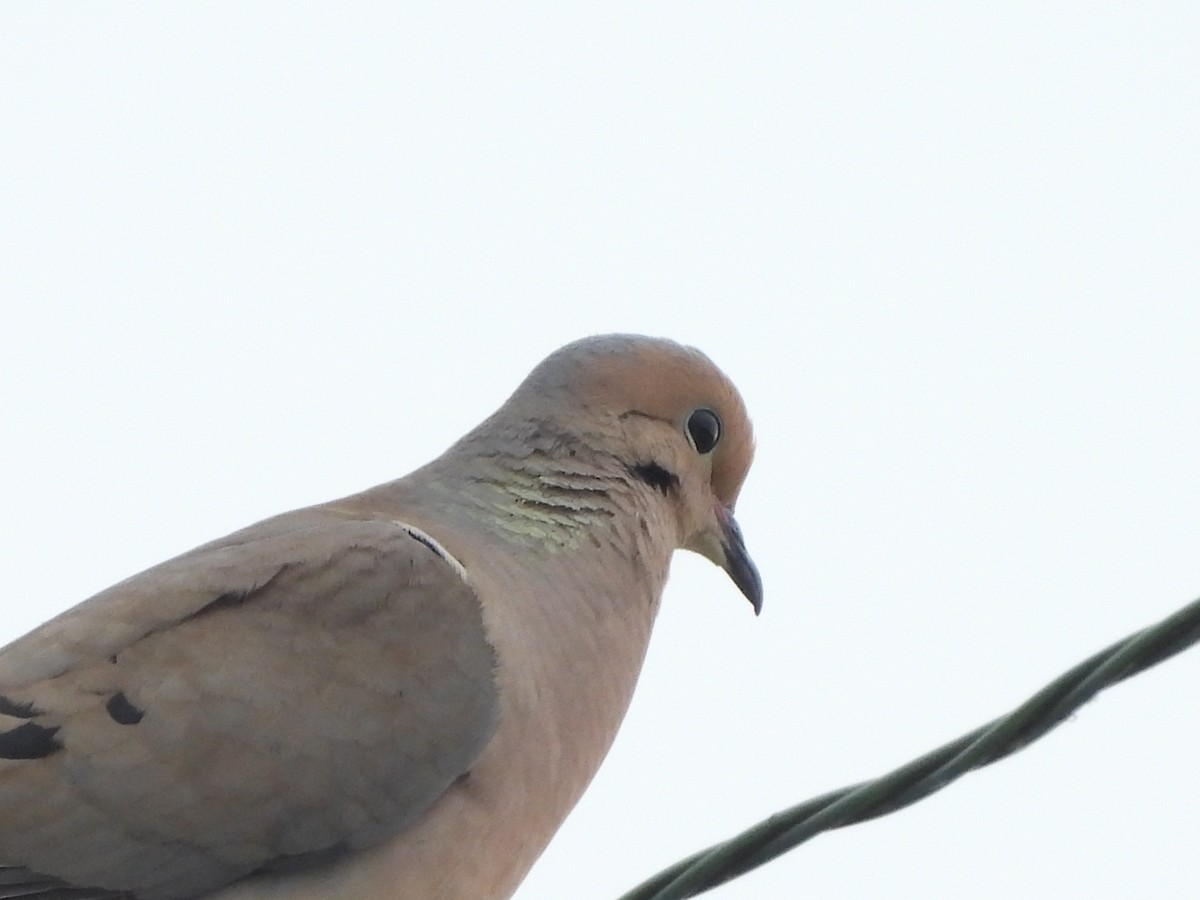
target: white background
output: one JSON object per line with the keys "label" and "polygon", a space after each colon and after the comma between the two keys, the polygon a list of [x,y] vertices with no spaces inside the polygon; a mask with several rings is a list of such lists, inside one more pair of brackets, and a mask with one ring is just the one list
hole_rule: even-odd
{"label": "white background", "polygon": [[[0,15],[0,639],[8,639],[119,578],[258,518],[390,479],[427,460],[494,408],[545,353],[583,334],[622,330],[664,335],[701,347],[739,383],[756,423],[759,452],[738,512],[768,591],[759,620],[721,572],[697,557],[679,556],[637,698],[609,761],[517,898],[608,900],[673,860],[809,796],[879,774],[1013,707],[1062,669],[1200,595],[1200,7],[1195,4],[608,4],[484,5],[8,4]],[[1108,692],[1038,744],[902,813],[822,837],[712,897],[1182,897],[1200,880],[1199,651]]]}

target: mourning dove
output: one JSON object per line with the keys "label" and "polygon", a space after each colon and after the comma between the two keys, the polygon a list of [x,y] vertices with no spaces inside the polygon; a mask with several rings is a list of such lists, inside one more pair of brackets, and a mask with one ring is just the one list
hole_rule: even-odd
{"label": "mourning dove", "polygon": [[758,612],[762,587],[731,512],[752,457],[752,432],[742,401],[729,380],[700,352],[660,339],[615,334],[571,343],[542,362],[499,410],[437,459],[404,478],[332,502],[276,516],[169,560],[97,594],[0,650],[0,897],[39,900],[219,898],[223,900],[487,900],[510,897],[599,767],[631,699],[674,549],[690,548],[724,568]]}

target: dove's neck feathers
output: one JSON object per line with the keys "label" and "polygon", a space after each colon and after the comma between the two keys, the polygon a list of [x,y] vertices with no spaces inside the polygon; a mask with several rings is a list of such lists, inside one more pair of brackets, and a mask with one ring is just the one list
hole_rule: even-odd
{"label": "dove's neck feathers", "polygon": [[447,482],[434,475],[425,486],[432,495],[456,506],[461,513],[476,520],[498,540],[545,552],[574,549],[589,536],[611,529],[627,503],[616,480],[590,468],[563,466],[560,461],[540,455],[532,455],[523,459],[505,458],[477,459],[469,482]]}
{"label": "dove's neck feathers", "polygon": [[[550,429],[523,427],[507,434],[470,435],[437,460],[400,480],[339,503],[409,523],[433,537],[458,560],[481,598],[486,629],[500,661],[497,671],[504,712],[493,740],[471,771],[417,827],[434,836],[446,829],[463,829],[455,841],[414,841],[382,864],[391,871],[453,868],[462,878],[469,859],[413,859],[412,848],[473,847],[470,857],[493,861],[468,896],[499,897],[515,887],[589,783],[609,747],[628,706],[645,653],[672,552],[680,541],[664,488],[630,475],[630,461],[580,436]],[[508,857],[512,865],[498,873],[494,860]],[[505,826],[519,820],[520,830]]]}
{"label": "dove's neck feathers", "polygon": [[666,510],[662,490],[630,476],[635,464],[603,446],[620,443],[608,434],[579,435],[547,421],[520,421],[501,427],[491,420],[450,448],[443,456],[399,481],[374,490],[395,491],[397,501],[406,506],[419,506],[469,530],[472,523],[489,540],[538,553],[552,553],[580,548],[582,543],[607,543],[610,551],[627,553],[643,549],[646,518],[655,519],[650,530],[663,539],[664,548],[656,548],[668,556],[678,543],[674,519]]}

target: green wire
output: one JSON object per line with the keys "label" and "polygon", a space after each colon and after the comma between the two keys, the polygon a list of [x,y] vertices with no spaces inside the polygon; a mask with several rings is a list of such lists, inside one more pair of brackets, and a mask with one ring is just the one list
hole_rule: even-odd
{"label": "green wire", "polygon": [[1200,641],[1200,600],[1196,600],[1157,624],[1140,631],[1085,660],[1046,686],[1017,709],[879,778],[825,794],[778,813],[730,839],[677,862],[622,896],[619,900],[682,900],[698,895],[747,872],[791,850],[820,833],[885,815],[932,795],[966,773],[1006,757],[1041,737],[1104,689],[1145,670]]}

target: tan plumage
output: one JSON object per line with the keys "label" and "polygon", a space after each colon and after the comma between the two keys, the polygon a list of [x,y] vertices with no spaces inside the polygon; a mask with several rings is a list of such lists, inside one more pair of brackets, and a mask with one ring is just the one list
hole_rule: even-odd
{"label": "tan plumage", "polygon": [[631,697],[674,549],[690,548],[722,564],[758,609],[762,591],[731,514],[753,453],[750,426],[736,389],[701,353],[663,340],[609,335],[571,343],[538,366],[501,409],[434,461],[406,477],[331,503],[279,515],[184,554],[103,591],[0,651],[0,898],[137,898],[475,900],[509,897],[587,785],[610,745]]}

